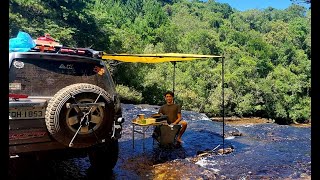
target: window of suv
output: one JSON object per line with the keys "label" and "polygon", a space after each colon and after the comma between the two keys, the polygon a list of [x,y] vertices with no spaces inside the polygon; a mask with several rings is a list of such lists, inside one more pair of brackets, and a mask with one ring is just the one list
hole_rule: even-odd
{"label": "window of suv", "polygon": [[56,92],[65,87],[74,83],[74,82],[81,83],[87,83],[94,84],[104,89],[109,90],[109,92],[112,92],[114,88],[114,85],[110,76],[102,61],[91,59],[68,60],[54,59],[23,58],[17,58],[12,61],[11,67],[9,71],[9,93],[23,94],[27,94],[29,96],[53,96]]}

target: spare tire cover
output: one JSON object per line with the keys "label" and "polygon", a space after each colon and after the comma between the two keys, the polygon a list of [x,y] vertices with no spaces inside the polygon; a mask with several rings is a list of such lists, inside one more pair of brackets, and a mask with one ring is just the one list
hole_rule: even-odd
{"label": "spare tire cover", "polygon": [[[112,132],[112,126],[114,114],[114,104],[110,95],[103,89],[95,85],[84,83],[78,83],[66,87],[57,92],[49,102],[46,111],[45,120],[47,128],[51,135],[59,142],[68,147],[75,134],[77,133],[73,141],[72,148],[81,148],[88,147],[108,137]],[[96,106],[89,105],[84,103],[100,103],[100,105]],[[83,119],[82,123],[79,122]]]}

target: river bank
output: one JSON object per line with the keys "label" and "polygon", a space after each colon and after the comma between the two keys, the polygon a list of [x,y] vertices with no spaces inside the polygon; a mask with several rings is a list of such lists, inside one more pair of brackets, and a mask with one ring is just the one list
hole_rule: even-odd
{"label": "river bank", "polygon": [[[225,117],[224,120],[226,124],[240,125],[255,124],[273,123],[275,123],[275,121],[271,119],[256,117],[252,117],[248,118],[246,117],[242,118],[238,117]],[[293,124],[288,124],[289,126],[300,127],[311,127],[311,123],[291,123]],[[212,117],[214,118],[209,118],[213,121],[222,122],[223,120],[223,118],[221,117]]]}

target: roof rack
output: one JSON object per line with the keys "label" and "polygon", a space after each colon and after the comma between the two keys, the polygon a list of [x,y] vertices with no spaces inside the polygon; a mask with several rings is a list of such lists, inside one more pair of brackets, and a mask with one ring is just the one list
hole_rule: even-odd
{"label": "roof rack", "polygon": [[84,56],[94,58],[102,59],[103,51],[98,51],[88,48],[80,48],[66,47],[62,45],[57,41],[50,36],[50,34],[45,34],[45,36],[37,38],[33,41],[37,44],[36,45],[34,48],[31,48],[30,52],[45,52],[49,53],[66,54],[73,55]]}
{"label": "roof rack", "polygon": [[59,51],[58,52],[58,53],[63,54],[77,55],[82,56],[90,57],[95,58],[102,59],[103,51],[98,51],[88,48],[77,48],[65,47],[61,47]]}

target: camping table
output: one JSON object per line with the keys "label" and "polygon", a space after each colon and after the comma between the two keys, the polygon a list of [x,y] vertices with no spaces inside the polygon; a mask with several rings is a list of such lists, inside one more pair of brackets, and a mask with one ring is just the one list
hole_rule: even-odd
{"label": "camping table", "polygon": [[[135,141],[134,137],[134,133],[142,134],[143,136],[143,151],[145,148],[145,137],[146,131],[150,128],[148,127],[160,125],[167,124],[167,121],[166,120],[159,122],[152,123],[148,124],[142,124],[137,122],[135,118],[133,121],[132,119],[132,128],[133,126],[132,132],[133,148],[134,150],[134,141]],[[136,129],[136,126],[140,127],[142,129]]]}

